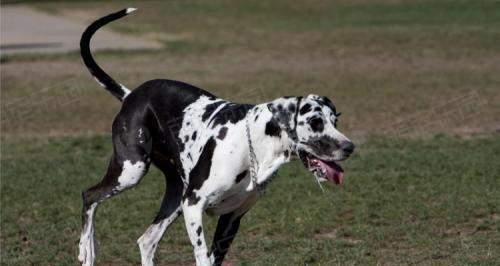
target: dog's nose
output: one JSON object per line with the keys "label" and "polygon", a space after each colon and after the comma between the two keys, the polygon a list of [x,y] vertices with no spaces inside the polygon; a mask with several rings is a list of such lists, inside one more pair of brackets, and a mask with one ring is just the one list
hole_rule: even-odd
{"label": "dog's nose", "polygon": [[345,141],[341,143],[340,147],[344,153],[345,153],[349,155],[350,154],[354,151],[355,145],[350,141]]}

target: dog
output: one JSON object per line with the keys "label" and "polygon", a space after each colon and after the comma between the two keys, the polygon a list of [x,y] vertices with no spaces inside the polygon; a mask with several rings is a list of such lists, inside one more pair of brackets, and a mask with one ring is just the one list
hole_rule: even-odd
{"label": "dog", "polygon": [[[128,8],[98,19],[85,30],[80,41],[81,55],[85,65],[98,83],[123,103],[112,125],[113,151],[106,174],[100,182],[83,192],[82,229],[79,245],[79,261],[86,266],[94,264],[96,254],[93,221],[97,205],[105,200],[137,185],[153,164],[164,173],[167,185],[160,209],[153,222],[137,242],[140,249],[142,266],[151,266],[158,243],[169,226],[182,214],[198,266],[221,265],[244,215],[256,202],[280,166],[298,157],[307,169],[312,172],[319,182],[328,181],[341,185],[344,178],[343,170],[337,162],[348,158],[354,149],[354,144],[335,127],[339,116],[333,103],[326,97],[314,95],[294,97],[283,97],[270,102],[255,105],[232,103],[194,86],[179,81],[160,79],[148,81],[132,91],[118,83],[101,69],[94,60],[89,47],[92,36],[99,28],[136,10],[135,8]],[[204,212],[220,216],[210,250],[205,240],[202,218]]]}

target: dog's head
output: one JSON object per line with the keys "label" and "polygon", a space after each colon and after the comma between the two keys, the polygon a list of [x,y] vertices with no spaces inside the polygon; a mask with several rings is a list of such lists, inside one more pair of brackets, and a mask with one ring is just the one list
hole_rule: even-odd
{"label": "dog's head", "polygon": [[274,120],[278,123],[281,129],[287,132],[295,148],[296,155],[299,157],[307,169],[313,173],[319,181],[324,181],[328,180],[340,185],[343,181],[343,170],[337,162],[348,158],[354,150],[354,144],[336,128],[339,115],[333,103],[326,97],[314,95],[310,95],[306,97],[290,98],[283,98],[268,104],[268,108],[272,112]]}

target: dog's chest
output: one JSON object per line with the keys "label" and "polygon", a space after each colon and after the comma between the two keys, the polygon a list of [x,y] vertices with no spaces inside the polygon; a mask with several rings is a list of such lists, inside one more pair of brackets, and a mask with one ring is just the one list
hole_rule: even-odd
{"label": "dog's chest", "polygon": [[206,210],[208,214],[215,215],[219,215],[228,213],[240,208],[253,204],[257,198],[258,194],[256,190],[247,191],[248,183],[251,179],[247,176],[244,180],[227,191],[211,195],[208,199],[209,202]]}

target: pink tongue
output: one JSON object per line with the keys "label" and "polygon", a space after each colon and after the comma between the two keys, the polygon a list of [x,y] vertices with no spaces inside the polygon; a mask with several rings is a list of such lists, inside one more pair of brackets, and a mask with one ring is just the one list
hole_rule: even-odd
{"label": "pink tongue", "polygon": [[325,172],[325,174],[328,180],[332,181],[336,184],[339,185],[343,184],[344,176],[342,171],[339,171],[333,167],[326,163],[320,160],[315,160],[318,164]]}

